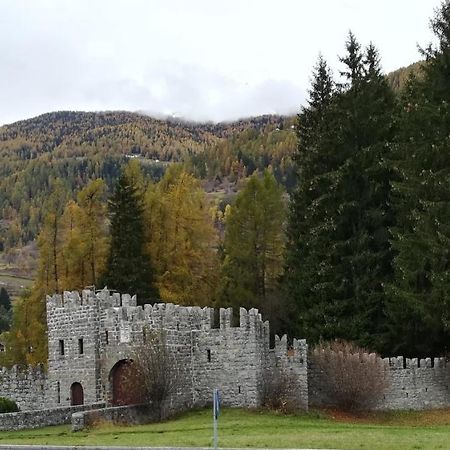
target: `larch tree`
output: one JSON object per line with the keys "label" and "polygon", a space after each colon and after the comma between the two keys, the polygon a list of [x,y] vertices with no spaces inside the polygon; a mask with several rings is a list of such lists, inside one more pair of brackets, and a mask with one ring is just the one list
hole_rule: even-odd
{"label": "larch tree", "polygon": [[106,226],[106,187],[103,180],[98,179],[91,182],[77,194],[77,202],[72,200],[66,206],[62,219],[62,230],[63,276],[62,286],[63,290],[78,290],[90,286],[98,285],[100,275],[104,270],[108,247],[108,242]]}
{"label": "larch tree", "polygon": [[76,290],[83,289],[86,285],[85,280],[86,269],[84,257],[83,246],[79,224],[80,217],[81,213],[79,205],[71,199],[66,206],[61,220],[62,224],[62,284],[63,290]]}
{"label": "larch tree", "polygon": [[146,196],[146,210],[148,237],[148,248],[155,263],[157,285],[163,300],[182,304],[208,305],[213,302],[217,283],[218,260],[217,255],[217,233],[215,229],[211,208],[205,193],[197,179],[183,170],[181,166],[174,165],[169,168],[160,183],[149,186]]}
{"label": "larch tree", "polygon": [[6,339],[9,349],[8,353],[15,360],[5,361],[6,364],[19,363],[35,365],[39,363],[46,363],[47,359],[46,316],[46,296],[61,292],[63,288],[62,237],[62,218],[63,210],[68,198],[68,194],[61,180],[56,180],[53,185],[53,191],[45,207],[47,212],[43,226],[38,238],[39,257],[37,274],[31,289],[15,302],[13,310],[13,317],[12,326]]}
{"label": "larch tree", "polygon": [[80,236],[83,248],[83,260],[82,262],[85,273],[82,282],[85,285],[98,285],[99,279],[105,268],[106,259],[109,241],[106,232],[106,186],[104,180],[98,179],[91,182],[77,194],[77,202],[79,206],[78,224]]}
{"label": "larch tree", "polygon": [[278,185],[274,177],[268,170],[262,176],[256,173],[250,177],[245,186],[238,194],[234,203],[227,209],[225,219],[226,226],[223,247],[223,255],[222,276],[220,292],[220,299],[223,304],[236,307],[243,306],[248,308],[255,307],[260,308],[272,322],[277,323],[276,310],[281,311],[282,307],[277,296],[279,279],[283,272],[284,242],[285,207],[282,188]]}

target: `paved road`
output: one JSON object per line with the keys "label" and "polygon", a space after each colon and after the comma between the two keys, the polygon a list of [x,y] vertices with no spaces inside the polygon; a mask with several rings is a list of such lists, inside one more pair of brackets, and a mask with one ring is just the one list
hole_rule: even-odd
{"label": "paved road", "polygon": [[[196,448],[192,447],[133,447],[113,446],[115,447],[107,446],[63,446],[41,445],[0,445],[0,450],[23,450],[27,449],[32,450],[211,450],[211,447]],[[250,450],[249,448],[243,449],[235,449],[221,448],[218,450]],[[294,449],[276,449],[279,450],[313,450],[311,449],[303,449],[298,448]],[[269,449],[250,449],[253,450],[271,450]]]}

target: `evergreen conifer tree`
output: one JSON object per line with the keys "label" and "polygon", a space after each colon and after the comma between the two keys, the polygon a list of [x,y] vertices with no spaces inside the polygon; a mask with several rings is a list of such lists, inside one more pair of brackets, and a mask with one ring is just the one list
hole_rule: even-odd
{"label": "evergreen conifer tree", "polygon": [[363,53],[351,32],[347,44],[347,56],[340,60],[346,65],[342,74],[347,80],[336,99],[337,121],[336,152],[342,157],[338,171],[335,194],[337,210],[336,227],[333,239],[335,268],[334,279],[335,297],[328,315],[330,322],[328,337],[339,337],[356,341],[361,345],[381,350],[383,333],[385,328],[385,286],[392,278],[392,253],[389,230],[395,219],[391,203],[391,185],[394,175],[389,163],[393,133],[393,114],[395,110],[395,98],[382,73],[377,50],[372,44]]}
{"label": "evergreen conifer tree", "polygon": [[10,326],[12,312],[11,309],[11,300],[9,295],[7,291],[4,287],[0,287],[0,333],[9,330]]}
{"label": "evergreen conifer tree", "polygon": [[293,312],[289,326],[291,333],[301,333],[309,338],[320,337],[322,331],[316,329],[316,324],[320,326],[317,318],[323,305],[331,267],[330,256],[330,235],[334,227],[334,216],[332,212],[335,203],[330,193],[334,182],[333,173],[337,166],[333,148],[333,137],[332,128],[334,83],[326,61],[320,56],[313,74],[312,86],[309,92],[308,106],[304,108],[298,116],[297,132],[298,138],[298,150],[294,157],[297,167],[297,186],[291,197],[289,216],[286,272],[285,276],[287,284],[288,295]]}
{"label": "evergreen conifer tree", "polygon": [[[299,148],[296,160],[299,167],[299,184],[291,202],[290,241],[288,256],[288,276],[290,296],[298,308],[300,333],[314,342],[323,339],[343,338],[379,349],[384,322],[384,285],[392,274],[392,257],[389,241],[388,227],[392,224],[393,216],[390,206],[390,182],[393,175],[386,161],[392,130],[391,116],[395,105],[395,99],[382,74],[376,49],[371,44],[364,53],[351,32],[346,45],[347,54],[341,60],[344,64],[344,70],[341,74],[344,79],[337,92],[329,92],[327,96],[319,96],[318,87],[330,85],[320,61],[316,72],[309,106],[299,116]],[[324,98],[319,109],[315,103],[315,98]]]}
{"label": "evergreen conifer tree", "polygon": [[2,307],[7,311],[9,311],[11,308],[11,300],[7,290],[3,287],[1,287],[0,290],[0,306],[4,306]]}
{"label": "evergreen conifer tree", "polygon": [[431,45],[422,52],[426,59],[421,77],[411,79],[402,97],[396,158],[400,180],[395,186],[395,204],[398,211],[398,226],[393,229],[393,244],[397,254],[395,261],[395,280],[390,286],[390,294],[387,310],[389,328],[387,334],[387,344],[394,352],[410,356],[426,356],[444,354],[450,350],[450,210],[450,2],[442,3],[431,22],[431,27],[438,40],[437,48]]}
{"label": "evergreen conifer tree", "polygon": [[109,253],[107,258],[105,272],[102,279],[102,283],[115,290],[124,293],[137,294],[139,304],[146,303],[158,295],[154,285],[152,264],[149,256],[145,249],[146,241],[144,225],[144,212],[143,199],[138,195],[136,186],[124,173],[118,180],[115,191],[109,202],[110,231],[111,241]]}

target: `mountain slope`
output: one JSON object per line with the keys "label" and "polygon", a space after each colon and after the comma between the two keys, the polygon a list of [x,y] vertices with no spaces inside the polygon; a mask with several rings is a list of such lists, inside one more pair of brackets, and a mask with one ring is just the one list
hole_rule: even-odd
{"label": "mountain slope", "polygon": [[270,158],[276,146],[276,155],[290,155],[295,147],[292,130],[289,134],[283,131],[294,119],[268,115],[229,123],[207,124],[192,123],[174,120],[159,120],[141,114],[119,111],[115,112],[55,112],[0,127],[0,247],[11,248],[25,244],[36,237],[46,211],[46,203],[54,179],[59,178],[63,180],[68,197],[75,195],[89,180],[100,177],[105,180],[110,189],[129,157],[139,157],[147,174],[156,179],[160,178],[169,162],[182,162],[199,177],[212,179],[232,175],[235,179],[272,164],[279,168],[281,161],[279,157]]}

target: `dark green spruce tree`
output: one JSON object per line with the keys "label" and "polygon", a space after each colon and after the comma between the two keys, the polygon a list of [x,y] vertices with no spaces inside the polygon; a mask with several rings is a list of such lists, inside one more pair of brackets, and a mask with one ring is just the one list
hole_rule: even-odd
{"label": "dark green spruce tree", "polygon": [[327,62],[320,56],[313,73],[312,85],[309,94],[308,105],[299,113],[297,125],[298,149],[295,155],[297,185],[291,197],[289,213],[285,279],[287,288],[287,295],[292,312],[286,330],[317,341],[322,336],[322,313],[323,305],[331,293],[325,293],[329,285],[330,257],[330,234],[334,228],[333,207],[333,199],[330,194],[334,182],[333,173],[338,165],[333,150],[333,137],[332,128],[334,83]]}
{"label": "dark green spruce tree", "polygon": [[345,69],[341,74],[345,80],[336,99],[337,119],[336,151],[342,158],[338,171],[335,194],[337,210],[336,227],[333,238],[335,274],[333,283],[336,289],[329,314],[330,330],[335,336],[355,341],[359,344],[380,351],[384,350],[382,339],[386,324],[385,310],[386,298],[386,286],[393,278],[393,254],[390,240],[389,229],[396,221],[391,202],[391,184],[395,176],[389,162],[394,132],[393,119],[396,108],[395,96],[381,70],[378,52],[371,43],[363,54],[354,36],[350,33],[346,46],[348,54],[342,59]]}
{"label": "dark green spruce tree", "polygon": [[138,189],[124,173],[118,181],[115,191],[109,202],[109,209],[111,244],[102,283],[112,289],[124,293],[136,294],[140,305],[157,298],[157,291],[154,286],[153,272],[150,258],[145,249],[145,238],[143,212],[143,203],[138,193]]}
{"label": "dark green spruce tree", "polygon": [[400,181],[394,185],[395,203],[398,213],[398,226],[392,229],[394,247],[397,253],[395,260],[395,280],[390,286],[390,295],[387,307],[388,322],[387,343],[396,353],[408,356],[434,356],[446,354],[450,351],[450,130],[450,2],[442,3],[431,22],[431,27],[438,41],[437,47],[431,46],[421,51],[426,61],[422,68],[422,76],[410,80],[402,98],[399,119],[399,132],[396,156]]}
{"label": "dark green spruce tree", "polygon": [[[294,274],[289,284],[294,303],[299,307],[300,328],[299,332],[313,342],[338,338],[355,341],[362,345],[377,349],[381,348],[381,337],[385,324],[384,308],[385,302],[384,285],[392,278],[392,258],[388,230],[394,220],[390,204],[390,188],[393,174],[387,161],[392,130],[392,116],[395,106],[395,99],[382,74],[376,49],[371,44],[364,53],[351,32],[346,45],[347,54],[341,60],[345,68],[341,75],[345,81],[324,105],[326,113],[321,124],[312,123],[311,129],[304,129],[307,118],[318,109],[310,106],[299,116],[299,148],[297,158],[299,169],[299,187],[293,198],[291,209],[290,236],[292,243],[288,257],[289,272]],[[318,83],[314,80],[313,91]]]}

